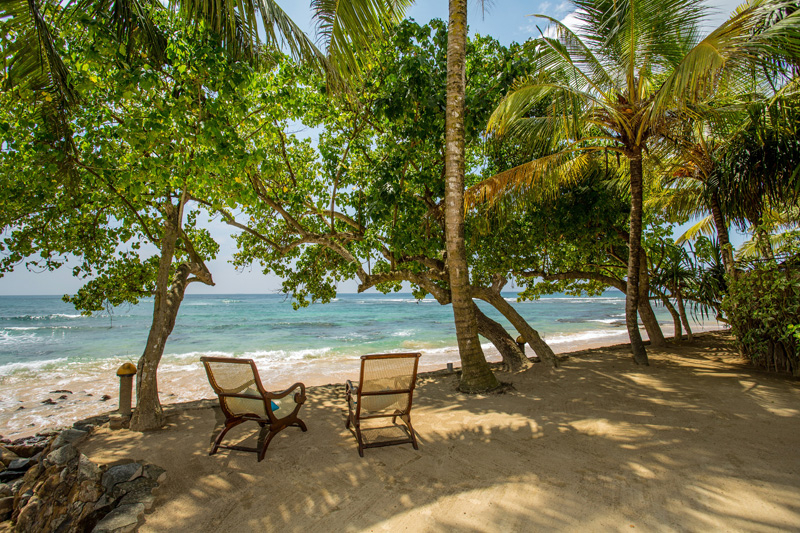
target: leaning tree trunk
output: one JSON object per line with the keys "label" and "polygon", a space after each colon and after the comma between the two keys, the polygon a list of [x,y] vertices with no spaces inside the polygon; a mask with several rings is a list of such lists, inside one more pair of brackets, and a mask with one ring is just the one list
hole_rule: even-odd
{"label": "leaning tree trunk", "polygon": [[146,347],[138,363],[137,376],[137,400],[130,426],[132,430],[141,431],[161,428],[164,422],[163,411],[158,397],[157,380],[157,371],[167,339],[172,330],[179,306],[183,296],[182,290],[188,277],[188,271],[176,272],[170,287],[170,273],[179,231],[180,209],[169,204],[161,244],[159,267],[157,277],[153,317]]}
{"label": "leaning tree trunk", "polygon": [[[532,328],[528,323],[505,298],[495,292],[483,288],[475,291],[475,296],[482,299],[497,309],[514,327],[523,337],[527,343],[540,359],[553,368],[558,366],[557,357],[549,346],[544,341],[535,329]],[[531,365],[526,357],[526,365]]]}
{"label": "leaning tree trunk", "polygon": [[[164,425],[164,417],[158,394],[157,371],[168,338],[174,328],[179,309],[189,283],[195,279],[213,285],[210,274],[204,265],[198,260],[190,243],[186,243],[193,257],[191,262],[178,265],[171,281],[169,275],[181,226],[182,208],[169,205],[167,209],[167,218],[161,242],[161,251],[155,297],[153,318],[145,350],[138,363],[137,374],[137,395],[136,408],[131,419],[130,428],[136,431],[156,430]],[[195,278],[189,279],[190,274],[196,274]]]}
{"label": "leaning tree trunk", "polygon": [[499,383],[489,367],[481,348],[477,331],[477,323],[470,291],[465,241],[464,212],[465,134],[464,130],[465,94],[465,59],[467,35],[467,0],[449,0],[450,15],[448,29],[447,65],[446,128],[445,164],[445,216],[447,260],[450,279],[450,286],[457,338],[462,367],[462,374],[459,389],[465,392],[482,392],[498,387]]}
{"label": "leaning tree trunk", "polygon": [[667,343],[650,302],[650,295],[649,276],[646,255],[642,251],[641,256],[639,286],[639,314],[647,332],[651,345],[655,347],[664,347]]}
{"label": "leaning tree trunk", "polygon": [[630,177],[631,199],[629,242],[629,252],[626,295],[626,323],[629,335],[634,360],[635,364],[649,365],[647,354],[638,326],[639,292],[640,258],[642,227],[643,197],[643,173],[641,148],[638,148],[635,156],[630,158]]}
{"label": "leaning tree trunk", "polygon": [[681,316],[669,299],[662,291],[657,291],[662,302],[669,312],[673,320],[674,334],[674,342],[679,343],[682,339]]}
{"label": "leaning tree trunk", "polygon": [[693,333],[689,324],[688,317],[686,313],[681,291],[680,290],[680,286],[676,286],[676,290],[675,291],[679,314],[682,322],[687,332],[687,338],[690,343],[693,339]]}
{"label": "leaning tree trunk", "polygon": [[502,358],[505,370],[514,372],[524,370],[530,367],[531,363],[525,356],[515,341],[501,325],[484,314],[476,305],[474,309],[478,325],[478,332],[489,340],[498,350]]}
{"label": "leaning tree trunk", "polygon": [[720,204],[718,193],[714,192],[711,197],[710,206],[717,234],[718,242],[722,252],[722,256],[723,264],[727,274],[732,278],[736,277],[735,265],[732,246],[730,242],[728,227],[725,221]]}

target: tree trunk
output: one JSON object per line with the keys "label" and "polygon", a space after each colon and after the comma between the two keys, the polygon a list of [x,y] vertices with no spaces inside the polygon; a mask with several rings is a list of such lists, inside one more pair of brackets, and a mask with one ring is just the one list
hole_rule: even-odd
{"label": "tree trunk", "polygon": [[[659,291],[659,296],[662,302],[672,316],[674,331],[674,343],[679,343],[682,339],[681,316],[669,299],[663,292]],[[674,290],[671,289],[673,293],[674,295]]]}
{"label": "tree trunk", "polygon": [[687,337],[690,343],[693,339],[693,335],[688,319],[685,309],[681,291],[680,290],[680,286],[677,286],[675,291],[679,314],[685,328],[687,332]]}
{"label": "tree trunk", "polygon": [[467,35],[467,0],[449,0],[449,15],[447,57],[446,137],[445,158],[445,215],[447,259],[456,332],[462,367],[462,374],[459,389],[465,392],[482,392],[496,388],[500,384],[488,366],[480,345],[477,330],[477,321],[471,296],[465,243],[464,210],[465,135],[464,131],[465,93],[465,59]]}
{"label": "tree trunk", "polygon": [[137,394],[136,407],[130,425],[131,429],[137,431],[153,430],[162,427],[164,422],[163,411],[158,397],[157,370],[168,337],[171,332],[182,294],[176,305],[175,299],[181,285],[178,271],[170,288],[170,271],[179,232],[180,209],[169,204],[161,242],[160,258],[158,270],[152,323],[145,349],[138,363],[137,374]]}
{"label": "tree trunk", "polygon": [[500,324],[485,315],[476,305],[474,310],[478,325],[478,330],[479,334],[485,337],[497,348],[503,359],[503,363],[505,370],[514,372],[524,370],[532,365],[519,348],[516,342]]}
{"label": "tree trunk", "polygon": [[647,354],[638,326],[640,256],[642,228],[643,196],[643,173],[641,148],[638,148],[635,156],[630,158],[630,173],[631,201],[629,240],[629,253],[627,277],[626,304],[626,323],[629,334],[634,361],[636,364],[649,365]]}
{"label": "tree trunk", "polygon": [[[516,309],[499,294],[485,288],[473,289],[475,296],[487,302],[497,309],[514,327],[523,337],[526,342],[540,359],[551,367],[557,367],[558,363],[556,355],[540,336],[517,311]],[[525,365],[528,366],[532,363],[525,357]]]}
{"label": "tree trunk", "polygon": [[642,251],[641,255],[639,289],[639,314],[647,332],[650,340],[651,346],[658,347],[666,346],[666,341],[650,302],[649,294],[650,296],[649,275],[646,254]]}
{"label": "tree trunk", "polygon": [[[137,374],[137,393],[136,408],[131,419],[130,428],[135,431],[144,431],[158,429],[164,425],[163,410],[160,403],[158,393],[157,371],[168,338],[174,328],[179,309],[187,287],[193,281],[197,279],[213,286],[210,273],[197,257],[190,243],[186,243],[193,261],[178,265],[170,283],[170,270],[175,252],[177,239],[181,232],[183,201],[177,206],[168,205],[164,231],[161,241],[161,251],[154,303],[153,318],[146,346],[138,363]],[[196,274],[196,278],[189,279],[190,274]]]}
{"label": "tree trunk", "polygon": [[728,228],[721,210],[718,194],[714,192],[711,197],[710,206],[717,234],[719,245],[722,251],[722,256],[723,264],[727,274],[732,278],[736,277],[735,265],[732,246],[730,242]]}

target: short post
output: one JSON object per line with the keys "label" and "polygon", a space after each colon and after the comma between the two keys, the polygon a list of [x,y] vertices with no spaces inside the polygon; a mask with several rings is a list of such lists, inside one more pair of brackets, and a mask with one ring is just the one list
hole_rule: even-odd
{"label": "short post", "polygon": [[120,379],[120,388],[118,414],[128,417],[131,415],[132,395],[132,388],[133,378],[136,374],[136,368],[132,363],[128,362],[123,364],[117,371],[117,375]]}
{"label": "short post", "polygon": [[449,372],[453,372],[454,370],[454,366],[452,362],[448,362],[447,365],[447,371]]}
{"label": "short post", "polygon": [[522,335],[519,335],[516,340],[516,343],[524,356],[525,353],[525,341]]}

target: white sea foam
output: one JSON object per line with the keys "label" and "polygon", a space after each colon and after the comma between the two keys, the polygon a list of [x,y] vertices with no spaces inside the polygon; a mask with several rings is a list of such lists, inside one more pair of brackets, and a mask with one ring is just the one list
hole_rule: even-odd
{"label": "white sea foam", "polygon": [[35,334],[31,333],[19,334],[14,335],[6,331],[0,331],[0,346],[9,346],[35,343],[39,341]]}
{"label": "white sea foam", "polygon": [[617,330],[593,330],[570,334],[557,335],[550,337],[545,337],[545,341],[549,344],[555,344],[572,343],[592,341],[617,336],[624,336],[624,332]]}
{"label": "white sea foam", "polygon": [[57,358],[57,359],[23,362],[8,363],[0,366],[0,377],[5,377],[17,373],[32,373],[41,371],[49,367],[57,367],[62,365],[68,360],[65,358]]}
{"label": "white sea foam", "polygon": [[594,322],[608,324],[621,324],[625,323],[616,318],[609,318],[607,319],[592,319],[588,320],[590,322]]}

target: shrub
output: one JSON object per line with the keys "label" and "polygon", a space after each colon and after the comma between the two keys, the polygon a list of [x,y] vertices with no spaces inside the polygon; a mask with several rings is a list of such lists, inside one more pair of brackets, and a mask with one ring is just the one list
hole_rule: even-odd
{"label": "shrub", "polygon": [[800,344],[800,273],[787,263],[779,265],[774,263],[757,266],[729,283],[729,293],[722,303],[742,354],[751,358],[755,365],[770,370],[791,372],[795,377],[800,377],[800,363],[798,359]]}

